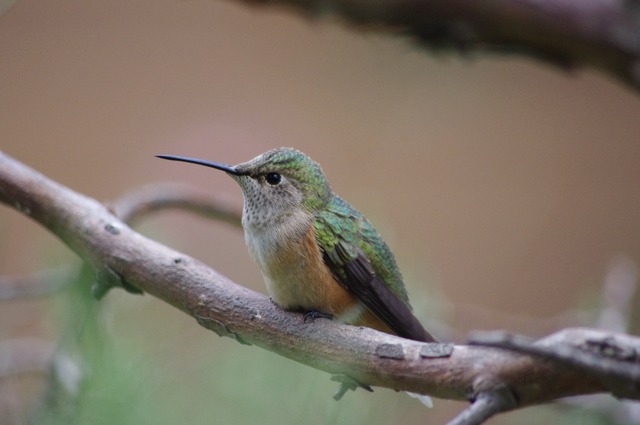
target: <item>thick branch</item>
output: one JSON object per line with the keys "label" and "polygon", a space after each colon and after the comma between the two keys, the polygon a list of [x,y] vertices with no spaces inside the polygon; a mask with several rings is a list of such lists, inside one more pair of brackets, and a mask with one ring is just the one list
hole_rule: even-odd
{"label": "thick branch", "polygon": [[402,35],[410,34],[426,45],[438,48],[455,48],[464,52],[477,51],[488,51],[506,53],[522,53],[569,68],[586,65],[601,69],[635,88],[640,90],[640,1],[636,0],[448,0],[379,0],[374,2],[355,0],[243,0],[253,4],[285,4],[312,16],[331,12],[353,23]]}
{"label": "thick branch", "polygon": [[[195,318],[203,326],[221,335],[232,337],[243,343],[254,344],[289,358],[333,374],[346,375],[361,383],[430,394],[437,397],[453,399],[469,399],[480,398],[493,410],[517,407],[505,402],[494,405],[485,401],[484,395],[507,390],[519,406],[543,403],[564,396],[610,391],[609,383],[599,375],[585,374],[583,370],[530,355],[489,347],[442,344],[427,344],[406,340],[369,329],[348,326],[321,319],[306,324],[299,314],[282,311],[266,297],[234,283],[196,260],[148,239],[129,228],[101,204],[52,181],[7,156],[0,153],[0,200],[34,219],[55,234],[80,256],[94,267],[103,284],[138,288],[167,302]],[[572,342],[593,337],[593,331],[567,330]],[[640,339],[625,337],[631,349],[640,352]],[[640,399],[638,390],[626,396]]]}

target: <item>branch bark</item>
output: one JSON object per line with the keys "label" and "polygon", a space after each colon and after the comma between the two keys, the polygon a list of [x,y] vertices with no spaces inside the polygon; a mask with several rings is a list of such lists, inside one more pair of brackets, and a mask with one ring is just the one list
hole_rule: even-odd
{"label": "branch bark", "polygon": [[[456,423],[479,423],[495,412],[548,402],[561,397],[602,392],[619,393],[619,389],[600,371],[589,373],[580,365],[555,361],[532,354],[484,346],[418,343],[368,329],[349,326],[326,320],[305,323],[301,314],[286,312],[278,308],[266,297],[234,283],[200,262],[138,234],[110,212],[108,208],[51,180],[0,152],[0,201],[30,217],[52,232],[95,269],[102,292],[115,285],[146,292],[178,308],[196,319],[198,323],[222,336],[229,336],[242,343],[256,345],[291,359],[335,375],[346,376],[358,383],[428,394],[440,398],[479,401],[465,420]],[[587,329],[568,329],[539,341],[540,345],[583,347],[596,338],[617,342],[627,352],[640,353],[640,338]],[[624,397],[640,400],[640,388],[636,385],[624,391]],[[621,361],[637,362],[637,356]]]}
{"label": "branch bark", "polygon": [[331,13],[355,25],[402,35],[410,35],[426,46],[438,49],[455,49],[465,53],[477,51],[523,54],[570,69],[585,65],[597,68],[626,83],[636,90],[640,90],[640,1],[636,0],[405,0],[379,0],[375,2],[356,0],[243,0],[252,4],[283,4],[310,17]]}

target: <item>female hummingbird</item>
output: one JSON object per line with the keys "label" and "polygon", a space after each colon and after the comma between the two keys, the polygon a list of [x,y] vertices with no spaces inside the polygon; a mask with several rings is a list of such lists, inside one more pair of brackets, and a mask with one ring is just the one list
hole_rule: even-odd
{"label": "female hummingbird", "polygon": [[242,223],[249,252],[261,269],[268,291],[274,302],[283,309],[306,312],[305,317],[330,317],[347,324],[369,327],[417,341],[432,342],[437,341],[412,314],[406,291],[393,255],[372,225],[363,215],[333,192],[319,164],[301,152],[290,148],[279,148],[267,152],[249,161],[234,166],[192,158],[158,154],[159,158],[198,164],[224,171],[240,185],[244,196]]}

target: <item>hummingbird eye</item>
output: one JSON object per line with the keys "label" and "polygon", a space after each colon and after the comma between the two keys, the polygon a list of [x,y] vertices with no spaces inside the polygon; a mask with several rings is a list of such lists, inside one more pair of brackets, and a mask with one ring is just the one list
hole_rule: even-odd
{"label": "hummingbird eye", "polygon": [[281,181],[281,175],[278,173],[274,172],[270,172],[265,175],[265,179],[267,183],[273,186],[278,185]]}

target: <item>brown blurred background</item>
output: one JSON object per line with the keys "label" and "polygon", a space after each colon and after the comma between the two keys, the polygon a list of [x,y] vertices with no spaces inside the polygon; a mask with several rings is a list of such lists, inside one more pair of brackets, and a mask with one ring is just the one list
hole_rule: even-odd
{"label": "brown blurred background", "polygon": [[[631,271],[640,259],[640,97],[618,83],[589,70],[567,74],[524,58],[438,56],[420,49],[409,40],[354,31],[332,20],[306,21],[280,8],[255,9],[230,1],[169,0],[59,1],[19,0],[0,20],[0,149],[56,180],[98,200],[109,201],[140,185],[161,181],[184,181],[241,202],[241,192],[223,173],[156,160],[154,154],[168,153],[236,163],[278,146],[295,146],[321,163],[335,190],[373,220],[396,254],[419,317],[461,341],[470,330],[504,328],[538,337],[565,326],[589,324],[589,316],[569,314],[580,306],[586,312],[599,306],[601,285],[612,266],[623,261]],[[229,227],[172,211],[150,219],[140,227],[143,232],[198,258],[240,283],[264,292],[261,278],[245,249],[241,233]],[[0,274],[17,275],[76,260],[51,235],[11,209],[0,207]],[[212,339],[211,346],[196,349],[216,351],[217,338],[197,329],[194,322],[152,298],[110,294],[106,302],[116,321],[131,317],[144,331],[148,317],[179,334],[180,353],[195,340]],[[0,335],[4,339],[31,336],[57,338],[46,300],[0,302]],[[150,356],[178,356],[170,332]],[[440,401],[441,410],[428,413],[441,422],[464,405]],[[423,423],[418,408],[408,403],[412,413],[400,420],[397,414],[382,423]],[[242,347],[244,359],[270,356]],[[363,407],[375,400],[359,393],[345,397],[361,397]],[[394,393],[377,390],[380,404]],[[225,342],[224,350],[239,350],[234,343]],[[331,398],[323,388],[314,397]],[[327,375],[317,373],[314,379],[328,381]]]}

